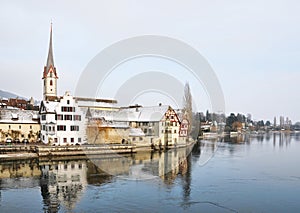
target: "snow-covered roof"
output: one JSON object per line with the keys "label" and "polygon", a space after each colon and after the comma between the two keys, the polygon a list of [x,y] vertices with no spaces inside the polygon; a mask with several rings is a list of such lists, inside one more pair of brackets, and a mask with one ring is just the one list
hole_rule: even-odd
{"label": "snow-covered roof", "polygon": [[161,120],[167,111],[169,107],[170,106],[164,105],[162,106],[142,107],[134,108],[130,108],[120,109],[115,118],[115,120],[126,120],[140,122],[157,122]]}
{"label": "snow-covered roof", "polygon": [[38,111],[29,110],[13,109],[1,109],[0,112],[0,123],[24,123],[37,124],[38,122]]}
{"label": "snow-covered roof", "polygon": [[56,108],[59,103],[60,102],[50,101],[43,101],[42,103],[48,113],[54,113],[56,112]]}
{"label": "snow-covered roof", "polygon": [[145,136],[145,133],[143,132],[141,128],[130,128],[129,135],[129,136],[136,137],[141,137]]}
{"label": "snow-covered roof", "polygon": [[115,109],[111,110],[106,110],[90,109],[91,114],[93,118],[103,118],[106,120],[112,121],[127,122],[131,121],[140,122],[157,122],[161,120],[169,108],[168,104],[161,106],[144,107],[132,108],[122,108],[118,110]]}
{"label": "snow-covered roof", "polygon": [[99,102],[93,101],[95,102],[81,100],[77,100],[78,106],[83,107],[99,108],[114,108],[116,107],[114,103]]}

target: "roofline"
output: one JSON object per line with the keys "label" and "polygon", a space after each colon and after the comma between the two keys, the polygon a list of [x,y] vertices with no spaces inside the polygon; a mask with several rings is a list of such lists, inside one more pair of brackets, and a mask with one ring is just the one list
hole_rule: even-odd
{"label": "roofline", "polygon": [[112,103],[117,103],[117,100],[111,99],[102,99],[94,98],[78,97],[74,97],[75,100],[80,101],[84,101],[97,102]]}

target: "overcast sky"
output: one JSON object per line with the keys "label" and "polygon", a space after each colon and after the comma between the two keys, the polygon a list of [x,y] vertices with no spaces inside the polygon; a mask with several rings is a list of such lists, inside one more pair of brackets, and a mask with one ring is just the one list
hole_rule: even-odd
{"label": "overcast sky", "polygon": [[297,0],[240,1],[236,0],[186,1],[169,0],[159,1],[130,0],[110,1],[29,1],[0,1],[0,66],[1,72],[0,89],[13,92],[26,97],[32,96],[36,99],[42,99],[42,72],[47,58],[50,22],[53,21],[53,31],[54,61],[59,76],[58,87],[59,95],[68,90],[74,92],[75,87],[81,73],[92,58],[103,49],[120,40],[141,35],[162,35],[178,39],[197,49],[208,61],[217,75],[223,90],[226,104],[226,113],[234,112],[251,113],[254,119],[269,119],[273,122],[273,117],[283,115],[290,117],[293,122],[300,120],[300,97],[299,92],[300,68],[300,4]]}

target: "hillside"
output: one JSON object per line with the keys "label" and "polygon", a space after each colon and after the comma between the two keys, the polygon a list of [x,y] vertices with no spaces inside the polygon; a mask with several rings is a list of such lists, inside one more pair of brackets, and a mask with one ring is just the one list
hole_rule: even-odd
{"label": "hillside", "polygon": [[27,98],[25,98],[19,95],[15,94],[14,93],[1,90],[0,91],[0,99],[5,98],[9,99],[10,98],[14,98],[18,97],[18,98],[27,100]]}

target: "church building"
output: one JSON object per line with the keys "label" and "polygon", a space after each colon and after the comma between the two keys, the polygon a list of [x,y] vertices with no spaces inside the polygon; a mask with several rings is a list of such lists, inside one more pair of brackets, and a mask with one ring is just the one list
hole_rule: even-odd
{"label": "church building", "polygon": [[80,145],[86,141],[85,126],[85,114],[82,109],[78,105],[77,100],[67,92],[61,97],[57,95],[57,80],[58,78],[56,68],[54,65],[53,49],[52,42],[52,25],[51,23],[49,49],[48,53],[47,62],[43,72],[43,100],[41,103],[40,110],[41,138],[42,142],[46,144],[57,145]]}

